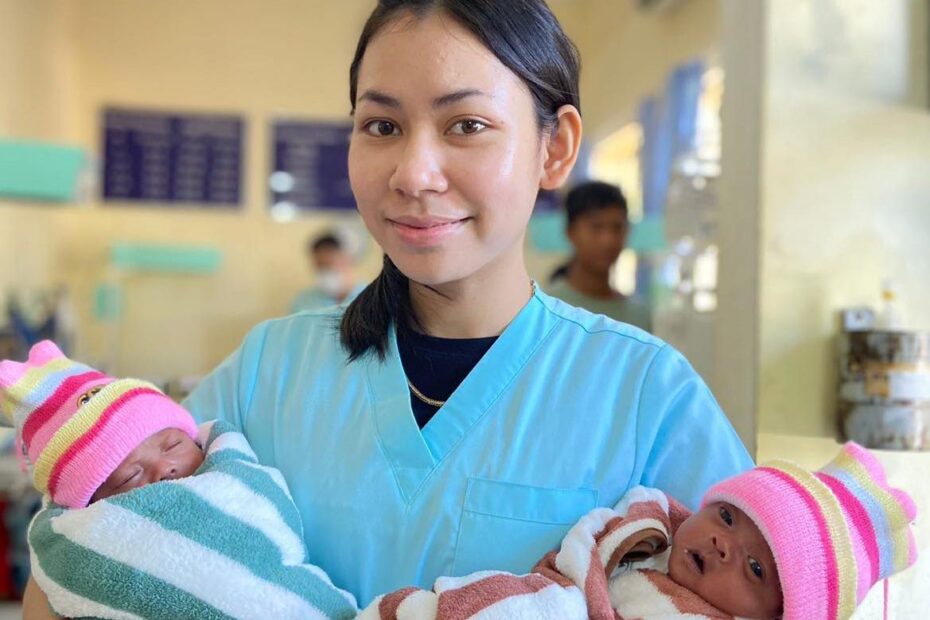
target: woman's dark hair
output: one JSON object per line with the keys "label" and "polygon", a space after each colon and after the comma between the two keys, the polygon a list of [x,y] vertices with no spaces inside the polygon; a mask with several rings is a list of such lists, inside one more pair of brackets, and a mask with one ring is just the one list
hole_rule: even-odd
{"label": "woman's dark hair", "polygon": [[[363,28],[350,70],[350,102],[354,113],[356,102],[359,70],[368,45],[376,34],[400,16],[409,15],[421,20],[437,10],[449,16],[484,44],[498,59],[524,82],[531,92],[540,132],[551,130],[557,124],[557,112],[563,105],[572,105],[580,110],[579,83],[580,61],[577,49],[564,32],[544,0],[380,0]],[[373,350],[383,359],[386,353],[389,327],[395,322],[399,328],[407,328],[415,321],[409,296],[409,281],[386,255],[382,272],[347,308],[340,326],[341,341],[352,361]]]}
{"label": "woman's dark hair", "polygon": [[[609,208],[620,208],[626,217],[628,210],[627,202],[620,188],[615,185],[599,181],[588,181],[575,186],[568,194],[565,201],[565,207],[567,218],[567,227],[571,227],[580,217],[589,212]],[[566,263],[555,269],[550,276],[550,282],[567,276],[573,259],[569,259]]]}

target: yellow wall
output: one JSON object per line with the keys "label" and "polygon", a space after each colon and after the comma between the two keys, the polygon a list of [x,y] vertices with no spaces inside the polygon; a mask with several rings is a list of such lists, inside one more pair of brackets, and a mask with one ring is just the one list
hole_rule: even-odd
{"label": "yellow wall", "polygon": [[[71,110],[73,101],[74,63],[69,51],[70,39],[66,36],[67,14],[60,0],[36,0],[30,3],[19,0],[0,0],[0,137],[30,138],[42,140],[72,141],[74,137]],[[41,285],[52,277],[53,263],[50,241],[55,212],[51,209],[0,203],[0,295],[14,286]]]}
{"label": "yellow wall", "polygon": [[[99,110],[106,105],[134,105],[165,109],[228,111],[244,114],[247,124],[243,210],[211,214],[197,209],[156,209],[92,203],[85,208],[6,207],[4,230],[16,240],[13,271],[5,256],[4,272],[22,286],[69,284],[76,304],[82,328],[77,354],[88,360],[118,363],[117,372],[158,377],[203,372],[232,350],[248,327],[264,318],[285,312],[290,296],[308,280],[301,256],[305,236],[329,223],[321,217],[281,226],[266,218],[267,120],[277,115],[345,118],[348,110],[345,75],[354,40],[345,34],[358,31],[367,3],[278,2],[273,13],[260,3],[211,1],[150,3],[98,0],[82,4],[77,12],[74,3],[35,3],[13,0],[12,5],[28,28],[11,44],[23,63],[21,81],[31,87],[10,94],[20,108],[16,117],[27,119],[19,133],[25,137],[73,139],[98,156]],[[113,352],[114,332],[92,320],[92,293],[105,275],[107,249],[115,240],[211,245],[224,251],[223,269],[213,277],[139,276],[127,282],[125,314],[116,335],[119,347]],[[42,102],[55,100],[52,88],[65,87],[74,122],[72,131],[34,129],[45,116]],[[70,46],[74,74],[63,79],[31,52],[37,46],[53,53]],[[65,21],[56,32],[40,26],[44,21]],[[372,272],[373,252],[361,271]],[[29,100],[41,102],[34,109]]]}
{"label": "yellow wall", "polygon": [[[332,218],[317,216],[282,225],[267,218],[268,120],[278,117],[345,119],[348,113],[347,74],[358,31],[374,0],[254,2],[250,0],[165,0],[155,3],[139,0],[0,0],[0,134],[78,144],[99,158],[99,112],[106,105],[239,113],[247,120],[243,208],[227,212],[100,203],[94,196],[79,208],[0,202],[0,287],[25,289],[69,284],[81,327],[76,354],[92,363],[116,363],[115,372],[158,378],[205,372],[233,349],[251,324],[285,312],[295,291],[311,282],[301,256],[305,237],[334,223]],[[602,0],[554,0],[551,5],[584,54],[583,99],[590,130],[606,119],[631,118],[642,95],[661,89],[668,71],[677,61],[705,52],[713,40],[716,1],[694,0],[680,10],[655,14],[635,14],[628,4]],[[209,277],[136,276],[127,281],[124,315],[116,327],[97,323],[92,316],[93,291],[106,277],[107,251],[114,241],[208,245],[221,249],[225,258],[221,272]],[[560,257],[527,252],[532,275],[543,280]],[[372,278],[381,262],[376,248],[371,248],[359,270],[361,277]]]}
{"label": "yellow wall", "polygon": [[720,13],[719,0],[689,0],[669,9],[649,12],[636,9],[633,1],[603,0],[588,0],[577,3],[581,14],[581,26],[574,34],[582,53],[582,104],[588,138],[598,140],[637,118],[638,106],[644,96],[663,92],[669,74],[679,64],[697,58],[715,58],[720,43]]}
{"label": "yellow wall", "polygon": [[71,138],[70,107],[73,101],[74,77],[74,65],[67,31],[69,12],[62,0],[0,0],[0,89],[0,135],[30,137],[38,139],[59,140]]}
{"label": "yellow wall", "polygon": [[[887,61],[866,47],[883,48],[881,37],[856,39],[856,20],[863,20],[862,28],[883,24],[850,5],[847,17],[824,26],[838,31],[838,40],[850,47],[835,47],[815,73],[805,73],[805,54],[821,42],[813,28],[778,28],[808,14],[810,2],[770,3],[768,75],[762,171],[761,324],[759,392],[759,430],[763,432],[833,437],[838,426],[834,412],[838,367],[835,339],[838,329],[837,313],[843,307],[878,304],[881,278],[891,276],[898,284],[902,308],[911,326],[930,330],[930,287],[926,287],[930,264],[930,175],[930,113],[892,102],[895,92],[906,98],[908,85],[894,79],[894,71],[865,71],[860,78],[848,68]],[[870,10],[891,10],[891,4],[870,5]]]}
{"label": "yellow wall", "polygon": [[788,101],[770,99],[764,186],[764,243],[761,308],[760,429],[769,432],[830,436],[837,430],[834,413],[838,368],[836,348],[837,311],[844,307],[878,304],[881,278],[891,275],[899,287],[903,312],[912,326],[930,329],[930,288],[926,287],[930,264],[930,202],[930,178],[927,173],[930,156],[930,113],[884,104],[811,94]]}

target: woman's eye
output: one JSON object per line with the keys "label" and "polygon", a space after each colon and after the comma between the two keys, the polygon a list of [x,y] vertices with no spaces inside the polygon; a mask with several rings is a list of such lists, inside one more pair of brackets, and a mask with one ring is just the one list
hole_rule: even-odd
{"label": "woman's eye", "polygon": [[733,526],[733,519],[731,514],[729,510],[725,507],[721,505],[719,512],[721,519],[729,526]]}
{"label": "woman's eye", "polygon": [[393,122],[383,120],[368,122],[364,127],[364,131],[370,135],[377,137],[387,137],[400,134],[397,127]]}
{"label": "woman's eye", "polygon": [[749,566],[751,571],[757,578],[762,579],[764,573],[762,565],[755,559],[750,557],[749,560]]}
{"label": "woman's eye", "polygon": [[486,128],[486,124],[474,119],[465,119],[454,124],[451,130],[452,133],[458,135],[472,135],[480,132]]}

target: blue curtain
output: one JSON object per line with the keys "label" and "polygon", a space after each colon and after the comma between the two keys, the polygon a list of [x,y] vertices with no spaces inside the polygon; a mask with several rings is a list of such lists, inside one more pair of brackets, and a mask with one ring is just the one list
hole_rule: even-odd
{"label": "blue curtain", "polygon": [[643,221],[637,226],[649,231],[649,235],[633,235],[640,247],[634,247],[644,256],[639,262],[637,273],[637,293],[649,293],[648,289],[652,279],[653,266],[648,255],[662,250],[668,245],[664,233],[664,218],[668,192],[674,164],[678,157],[693,150],[695,146],[698,104],[701,92],[701,80],[706,68],[702,61],[693,61],[677,67],[670,75],[663,95],[644,98],[639,109],[639,119],[643,132],[643,144],[640,157],[643,191]]}

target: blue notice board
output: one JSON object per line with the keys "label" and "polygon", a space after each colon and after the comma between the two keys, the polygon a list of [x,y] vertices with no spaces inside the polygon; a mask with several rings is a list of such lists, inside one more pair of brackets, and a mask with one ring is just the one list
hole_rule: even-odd
{"label": "blue notice board", "polygon": [[280,120],[272,123],[273,157],[270,183],[272,205],[289,204],[298,210],[324,209],[355,210],[355,204],[348,178],[348,151],[352,127],[351,123],[319,122],[287,120]]}
{"label": "blue notice board", "polygon": [[105,201],[129,201],[196,204],[213,207],[225,207],[240,205],[244,122],[236,115],[186,114],[117,108],[106,108],[103,113],[103,196]]}

